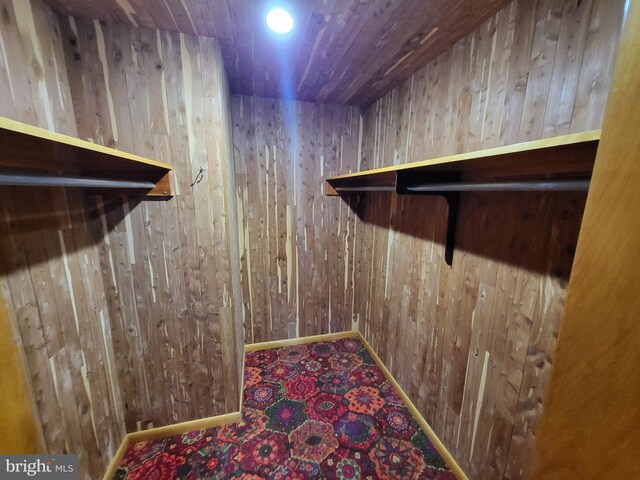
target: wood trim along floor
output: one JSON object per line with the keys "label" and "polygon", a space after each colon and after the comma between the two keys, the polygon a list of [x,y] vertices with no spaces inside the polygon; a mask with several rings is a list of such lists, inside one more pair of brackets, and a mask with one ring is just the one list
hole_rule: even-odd
{"label": "wood trim along floor", "polygon": [[245,345],[244,353],[257,351],[266,349],[277,348],[294,345],[298,345],[323,341],[330,341],[344,338],[357,337],[359,332],[353,331],[345,331],[343,332],[331,333],[297,338],[249,344]]}
{"label": "wood trim along floor", "polygon": [[116,471],[123,457],[130,442],[129,435],[130,434],[126,434],[114,457],[112,459],[102,480],[111,480],[115,474]]}
{"label": "wood trim along floor", "polygon": [[102,480],[111,480],[116,471],[128,445],[135,443],[176,435],[190,431],[215,427],[240,421],[242,417],[241,411],[239,411],[206,418],[178,423],[165,426],[152,428],[126,434],[122,442],[110,464]]}
{"label": "wood trim along floor", "polygon": [[216,416],[173,424],[165,426],[153,428],[128,434],[130,443],[137,443],[143,441],[153,440],[170,436],[177,435],[191,431],[221,426],[231,423],[237,422],[241,420],[241,411],[238,411]]}
{"label": "wood trim along floor", "polygon": [[245,345],[242,362],[241,375],[240,380],[241,378],[241,384],[239,390],[239,400],[238,409],[241,414],[242,410],[242,406],[244,401],[244,387],[245,365],[246,347]]}
{"label": "wood trim along floor", "polygon": [[358,337],[364,344],[376,363],[386,376],[388,381],[397,391],[405,403],[409,411],[425,433],[436,449],[440,454],[456,477],[460,480],[468,480],[468,478],[447,449],[434,432],[421,414],[401,387],[364,337],[360,332],[356,332]]}
{"label": "wood trim along floor", "polygon": [[[244,346],[244,353],[267,349],[354,337],[359,338],[363,343],[392,386],[396,389],[414,418],[455,475],[460,480],[467,480],[469,479],[417,409],[362,334],[358,331],[347,331],[335,333],[318,335],[298,338],[249,344]],[[175,435],[198,429],[210,428],[240,421],[242,417],[241,410],[243,399],[243,388],[240,388],[240,411],[207,418],[179,423],[126,434],[122,442],[104,475],[103,480],[111,480],[129,444]],[[244,358],[243,356],[242,373],[244,378]]]}

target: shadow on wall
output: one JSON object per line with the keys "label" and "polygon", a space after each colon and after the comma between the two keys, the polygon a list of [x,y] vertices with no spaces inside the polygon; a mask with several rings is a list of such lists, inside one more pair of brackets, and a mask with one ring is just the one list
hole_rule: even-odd
{"label": "shadow on wall", "polygon": [[125,217],[125,211],[132,211],[139,203],[141,199],[133,199],[126,201],[125,197],[111,194],[100,197],[75,189],[31,187],[2,187],[3,198],[0,202],[0,235],[5,236],[5,260],[0,267],[0,274],[8,274],[25,266],[20,260],[8,261],[12,257],[18,257],[23,250],[31,268],[63,255],[58,237],[58,231],[74,230],[73,242],[65,242],[66,253],[71,254],[101,243],[106,233],[103,228],[105,224],[108,232],[118,229]]}
{"label": "shadow on wall", "polygon": [[[526,269],[533,272],[549,274],[564,281],[568,281],[586,199],[586,192],[462,192],[460,201],[453,263],[464,260],[461,254],[465,252],[488,260]],[[431,249],[438,248],[441,259],[444,254],[448,210],[446,201],[440,196],[414,195],[401,196],[390,192],[381,192],[343,198],[363,223],[373,227],[367,234],[378,236],[377,246],[391,238],[407,247],[399,249],[403,255],[414,255],[416,248]],[[419,242],[403,241],[404,236],[425,241]],[[395,250],[388,245],[382,250],[391,252]]]}

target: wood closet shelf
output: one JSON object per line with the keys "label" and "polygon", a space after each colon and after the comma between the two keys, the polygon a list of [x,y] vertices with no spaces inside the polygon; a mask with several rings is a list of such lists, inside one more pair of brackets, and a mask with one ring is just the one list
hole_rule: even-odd
{"label": "wood closet shelf", "polygon": [[445,260],[448,265],[452,264],[455,241],[460,192],[485,191],[587,190],[592,172],[600,136],[600,130],[586,132],[545,139],[400,165],[347,174],[325,179],[325,194],[332,196],[375,191],[391,191],[400,194],[442,196],[448,203],[447,231],[445,242]]}
{"label": "wood closet shelf", "polygon": [[53,132],[9,119],[0,117],[0,185],[78,186],[102,191],[119,192],[154,197],[173,197],[172,166],[65,135]]}
{"label": "wood closet shelf", "polygon": [[[572,189],[571,182],[589,180],[592,171],[601,130],[590,131],[472,152],[336,176],[325,180],[325,195],[335,195],[373,191],[395,191],[399,193],[416,193],[411,188],[420,185],[430,185],[434,191],[440,185],[450,191],[475,191],[483,188],[474,188],[474,184],[480,185],[488,183],[494,184],[497,190]],[[533,188],[535,183],[544,183],[543,188]],[[516,188],[513,183],[520,183],[525,188]],[[554,189],[553,182],[558,182],[559,187]],[[455,184],[459,184],[460,188],[455,189]],[[526,188],[527,182],[532,188]]]}

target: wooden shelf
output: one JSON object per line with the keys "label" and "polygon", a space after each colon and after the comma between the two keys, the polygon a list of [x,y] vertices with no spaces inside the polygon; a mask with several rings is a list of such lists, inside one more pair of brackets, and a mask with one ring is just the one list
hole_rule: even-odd
{"label": "wooden shelf", "polygon": [[464,191],[473,191],[472,183],[494,183],[519,181],[532,183],[539,181],[576,179],[583,180],[590,178],[600,136],[600,130],[586,132],[461,154],[342,175],[326,179],[325,195],[337,195],[344,193],[391,190],[400,193],[410,193],[406,187],[418,185],[429,185],[448,184],[450,189],[454,183],[468,184]]}
{"label": "wooden shelf", "polygon": [[400,194],[423,195],[438,195],[444,197],[448,204],[447,230],[445,248],[445,262],[451,266],[453,257],[460,192],[483,191],[572,190],[587,190],[592,172],[600,136],[600,130],[585,132],[451,156],[348,174],[328,178],[325,183],[325,194],[332,196],[375,191],[391,191]]}
{"label": "wooden shelf", "polygon": [[85,187],[98,190],[109,189],[109,191],[158,197],[173,197],[172,167],[166,164],[43,129],[5,118],[0,117],[0,185],[53,185]]}

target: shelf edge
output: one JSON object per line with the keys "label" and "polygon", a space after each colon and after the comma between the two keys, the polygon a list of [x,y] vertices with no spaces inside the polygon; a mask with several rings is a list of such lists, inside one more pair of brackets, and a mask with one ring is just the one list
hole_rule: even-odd
{"label": "shelf edge", "polygon": [[168,171],[174,168],[170,165],[133,154],[84,140],[20,122],[4,117],[0,117],[0,129],[2,129],[21,134],[34,137],[68,146],[91,151],[124,159],[154,167],[160,168]]}
{"label": "shelf edge", "polygon": [[496,157],[530,151],[541,150],[583,143],[596,142],[600,140],[601,130],[593,130],[543,139],[487,149],[441,157],[398,165],[391,166],[340,175],[332,177],[326,179],[327,182],[336,181],[368,176],[385,173],[396,172],[411,169],[465,161],[490,157]]}

